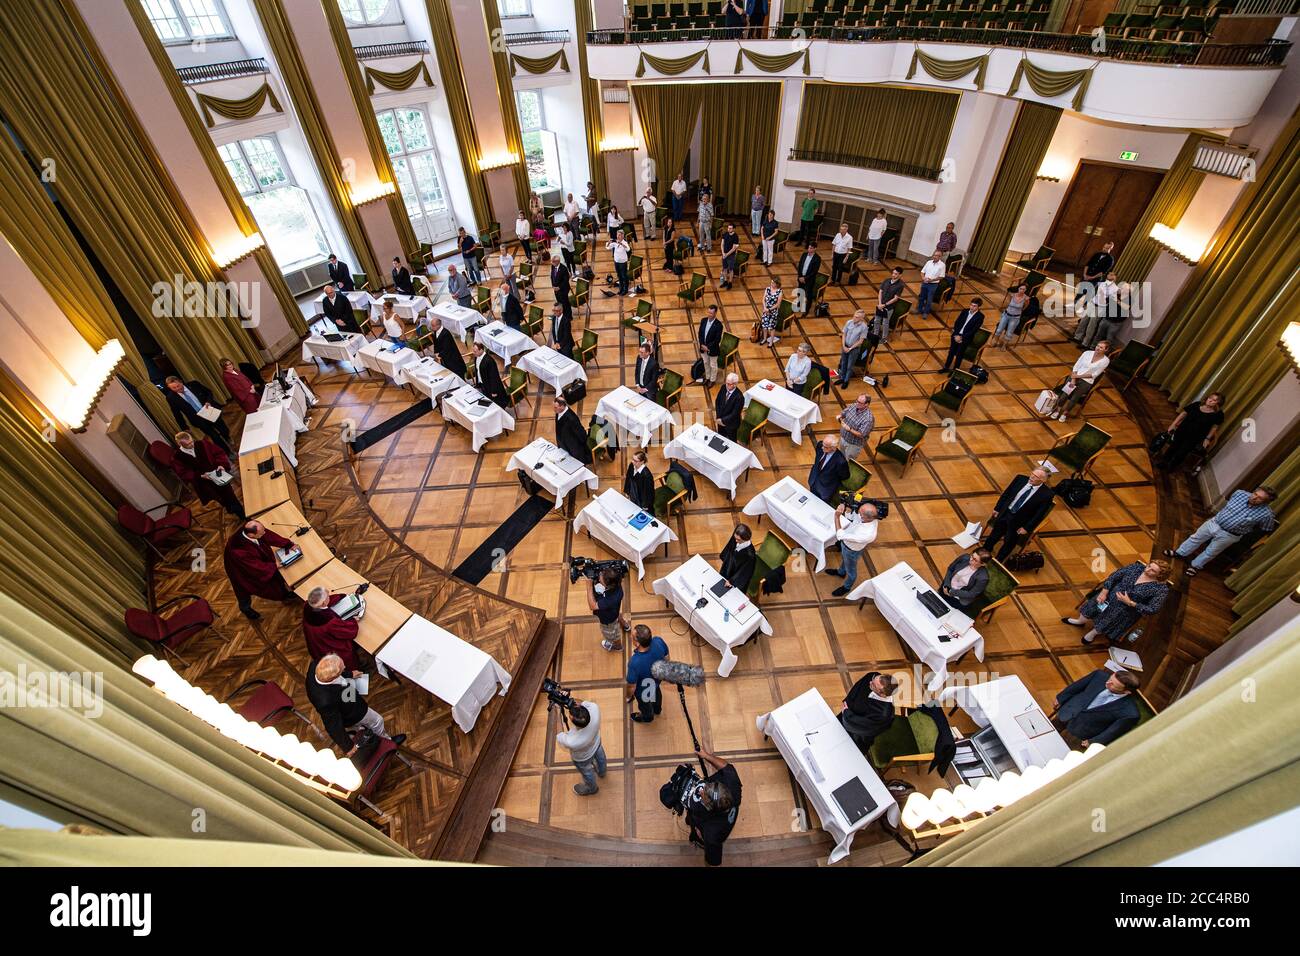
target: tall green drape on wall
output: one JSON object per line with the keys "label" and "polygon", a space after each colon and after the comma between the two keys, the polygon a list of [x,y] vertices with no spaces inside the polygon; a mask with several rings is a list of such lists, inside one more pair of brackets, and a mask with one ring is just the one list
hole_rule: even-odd
{"label": "tall green drape on wall", "polygon": [[[68,809],[103,829],[122,834],[205,840],[253,842],[410,858],[409,853],[338,803],[291,779],[282,769],[226,737],[159,694],[129,671],[129,662],[114,654],[102,654],[0,593],[0,670],[102,674],[101,714],[87,707],[0,707],[0,774],[11,786],[42,803]],[[196,808],[202,808],[202,830],[196,830]]]}
{"label": "tall green drape on wall", "polygon": [[641,52],[635,74],[637,78],[644,77],[647,65],[662,75],[677,76],[693,68],[702,61],[703,69],[706,74],[711,72],[707,46],[696,53],[676,58],[664,58]]}
{"label": "tall green drape on wall", "polygon": [[764,196],[772,196],[772,182],[776,165],[777,137],[780,126],[781,82],[747,82],[704,85],[701,168],[707,170],[716,195],[727,197],[727,210],[732,214],[748,211],[748,199],[755,185],[761,186]]}
{"label": "tall green drape on wall", "polygon": [[11,39],[8,53],[0,59],[0,104],[16,135],[31,155],[53,161],[53,188],[62,205],[134,311],[183,376],[200,380],[218,395],[227,394],[216,362],[223,356],[238,361],[260,362],[255,345],[235,313],[195,320],[155,314],[155,283],[172,283],[175,277],[202,285],[224,281],[184,201],[118,87],[74,5],[68,0],[31,4],[0,4],[0,31]]}
{"label": "tall green drape on wall", "polygon": [[511,167],[519,209],[526,209],[532,191],[526,164],[518,113],[511,74],[509,55],[504,43],[497,0],[481,0],[492,59],[505,139],[506,150],[520,158]]}
{"label": "tall green drape on wall", "polygon": [[1294,591],[1300,582],[1300,448],[1296,448],[1263,482],[1279,492],[1273,507],[1279,518],[1279,526],[1226,580],[1226,585],[1236,593],[1232,609],[1238,616],[1231,629],[1230,635],[1241,631],[1263,613]]}
{"label": "tall green drape on wall", "polygon": [[[259,232],[259,227],[206,130],[201,124],[196,110],[142,4],[127,3],[128,8],[157,68],[161,81],[168,89],[189,131],[195,144],[243,235],[248,236]],[[307,330],[306,322],[268,247],[264,245],[254,252],[254,257],[287,322],[296,335],[303,336]]]}
{"label": "tall green drape on wall", "polygon": [[417,80],[423,79],[425,87],[431,87],[433,83],[426,63],[422,57],[417,63],[402,71],[383,71],[368,67],[364,68],[366,91],[372,95],[376,92],[376,84],[393,91],[403,91],[413,86]]}
{"label": "tall green drape on wall", "polygon": [[599,81],[590,77],[588,67],[587,34],[594,29],[593,0],[575,0],[576,27],[579,65],[579,81],[582,91],[589,174],[596,187],[598,198],[607,198],[609,194],[608,180],[604,158],[601,149],[601,143],[604,138],[602,94]]}
{"label": "tall green drape on wall", "polygon": [[670,182],[682,168],[687,155],[703,99],[703,86],[699,84],[632,84],[631,88],[648,153],[654,169],[652,179],[664,185]]}
{"label": "tall green drape on wall", "polygon": [[228,99],[197,93],[196,98],[205,123],[209,128],[215,125],[213,113],[229,119],[247,120],[257,115],[268,102],[274,112],[284,112],[269,83],[263,83],[261,87],[247,96],[239,99]]}
{"label": "tall green drape on wall", "polygon": [[1278,345],[1286,325],[1300,313],[1300,277],[1293,251],[1300,240],[1300,114],[1297,110],[1268,153],[1253,183],[1248,184],[1219,228],[1208,249],[1167,313],[1160,346],[1146,374],[1149,380],[1167,391],[1180,406],[1211,390],[1225,391],[1228,419],[1220,433],[1233,436],[1243,416],[1251,414],[1283,374],[1289,374],[1287,359]]}
{"label": "tall green drape on wall", "polygon": [[1066,18],[1072,0],[1051,0],[1046,20],[1043,28],[1045,32],[1060,32]]}
{"label": "tall green drape on wall", "polygon": [[414,232],[378,122],[373,105],[339,5],[333,2],[326,2],[321,5],[329,25],[341,66],[348,83],[356,112],[363,130],[373,167],[380,182],[394,186],[394,192],[384,197],[402,252],[409,256],[418,250],[419,244]]}
{"label": "tall green drape on wall", "polygon": [[1035,177],[1052,139],[1062,111],[1058,108],[1026,101],[1021,103],[1000,164],[974,233],[967,261],[969,266],[994,274],[1000,271],[1016,227],[1022,214]]}
{"label": "tall green drape on wall", "polygon": [[1222,138],[1193,132],[1189,134],[1179,154],[1165,175],[1133,231],[1114,267],[1121,281],[1140,282],[1145,280],[1160,254],[1161,248],[1150,236],[1151,229],[1158,223],[1175,228],[1194,197],[1205,175],[1192,167],[1200,143],[1207,138],[1222,142]]}
{"label": "tall green drape on wall", "polygon": [[282,81],[295,108],[299,123],[325,188],[326,193],[357,262],[353,267],[366,274],[373,288],[382,288],[386,274],[380,267],[358,212],[352,204],[350,188],[339,152],[330,133],[325,111],[318,100],[286,10],[277,0],[252,0]]}
{"label": "tall green drape on wall", "polygon": [[[1292,808],[1300,788],[1300,736],[1291,731],[1300,724],[1300,697],[1293,692],[1300,678],[1300,621],[1289,624],[1289,636],[1271,642],[1206,681],[1151,720],[1125,734],[1088,762],[921,857],[910,866],[1151,866]],[[1243,696],[1243,686],[1253,688],[1249,702]]]}
{"label": "tall green drape on wall", "polygon": [[509,54],[511,77],[517,75],[517,68],[523,68],[526,72],[536,75],[543,75],[552,72],[558,64],[561,72],[571,72],[565,51],[562,47],[548,56],[540,57],[527,57],[515,54]]}
{"label": "tall green drape on wall", "polygon": [[1034,94],[1047,98],[1052,98],[1062,95],[1072,89],[1077,89],[1071,103],[1071,108],[1075,111],[1081,111],[1083,103],[1092,75],[1092,69],[1069,71],[1052,71],[1035,66],[1026,56],[1022,56],[1017,65],[1007,96],[1014,96],[1018,91],[1021,80],[1025,78]]}
{"label": "tall green drape on wall", "polygon": [[937,178],[947,151],[948,140],[960,100],[960,93],[886,86],[807,83],[805,87],[795,149],[870,159],[914,168],[919,173],[925,170],[925,178]]}
{"label": "tall green drape on wall", "polygon": [[479,162],[481,151],[472,116],[453,21],[447,0],[425,0],[444,94],[447,100],[461,164],[468,189],[476,228],[469,231],[475,234],[492,220],[491,207]]}
{"label": "tall green drape on wall", "polygon": [[[114,509],[41,433],[41,426],[0,393],[0,519],[0,589],[35,614],[75,637],[79,643],[124,664],[140,653],[140,645],[124,629],[123,612],[127,606],[147,607],[146,565],[140,549],[119,531]],[[12,623],[1,613],[0,633],[8,633]],[[71,440],[59,434],[55,443]]]}
{"label": "tall green drape on wall", "polygon": [[913,57],[905,78],[911,80],[916,74],[918,66],[927,74],[933,78],[948,82],[956,82],[974,71],[975,75],[973,82],[977,90],[983,90],[989,59],[989,53],[981,56],[954,60],[946,60],[928,55],[917,47],[914,51]]}
{"label": "tall green drape on wall", "polygon": [[738,49],[734,73],[741,74],[746,60],[762,72],[773,73],[783,72],[802,60],[802,71],[805,76],[810,75],[810,47],[784,55],[764,55],[742,48]]}

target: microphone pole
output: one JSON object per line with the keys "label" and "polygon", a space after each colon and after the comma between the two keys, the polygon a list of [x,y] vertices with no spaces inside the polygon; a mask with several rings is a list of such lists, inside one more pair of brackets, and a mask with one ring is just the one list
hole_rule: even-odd
{"label": "microphone pole", "polygon": [[311,529],[308,525],[295,525],[286,523],[274,522],[266,522],[270,525],[288,528],[295,528],[294,535],[300,537],[308,533]]}

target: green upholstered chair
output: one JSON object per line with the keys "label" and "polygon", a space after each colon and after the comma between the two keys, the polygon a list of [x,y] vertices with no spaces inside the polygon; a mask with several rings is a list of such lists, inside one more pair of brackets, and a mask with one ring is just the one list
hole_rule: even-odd
{"label": "green upholstered chair", "polygon": [[813,301],[808,304],[808,310],[810,314],[824,298],[825,292],[830,283],[830,279],[829,275],[823,272],[819,272],[814,279],[814,286]]}
{"label": "green upholstered chair", "polygon": [[1026,319],[1022,319],[1017,328],[1017,332],[1016,345],[1021,344],[1028,335],[1036,326],[1041,316],[1041,312]]}
{"label": "green upholstered chair", "polygon": [[794,300],[783,297],[779,303],[777,320],[775,330],[778,333],[784,333],[792,320],[794,315]]}
{"label": "green upholstered chair", "polygon": [[688,305],[700,301],[705,291],[705,275],[694,271],[689,280],[683,283],[677,292],[677,297],[682,300]]}
{"label": "green upholstered chair", "polygon": [[1031,256],[1023,258],[1013,263],[1013,269],[1017,271],[1023,270],[1027,272],[1040,271],[1046,268],[1054,256],[1055,252],[1054,248],[1043,245]]}
{"label": "green upholstered chair", "polygon": [[1011,295],[1022,285],[1026,285],[1027,294],[1031,296],[1038,294],[1048,277],[1039,270],[1031,270],[1024,278],[1007,287],[1003,301],[1004,305]]}
{"label": "green upholstered chair", "polygon": [[914,710],[906,716],[896,716],[888,729],[875,738],[867,754],[869,761],[878,772],[882,772],[897,763],[927,764],[933,760],[938,734],[937,724],[929,715],[920,710]]}
{"label": "green upholstered chair", "polygon": [[1068,469],[1070,476],[1075,477],[1082,475],[1101,453],[1113,436],[1086,421],[1078,431],[1062,437],[1049,451],[1046,457],[1058,461]]}
{"label": "green upholstered chair", "polygon": [[751,401],[745,408],[737,432],[737,440],[748,447],[765,427],[768,421],[769,411],[768,407],[756,401]]}
{"label": "green upholstered chair", "polygon": [[580,265],[585,263],[589,246],[587,241],[579,239],[575,239],[574,247],[574,252],[575,262]]}
{"label": "green upholstered chair", "polygon": [[663,369],[663,376],[657,396],[657,403],[665,408],[670,409],[673,403],[680,403],[683,386],[683,377],[677,372],[670,369]]}
{"label": "green upholstered chair", "polygon": [[840,490],[846,493],[854,493],[866,487],[872,477],[871,472],[852,459],[848,459],[849,475],[841,484]]}
{"label": "green upholstered chair", "polygon": [[492,297],[491,292],[486,284],[481,284],[475,287],[475,298],[472,307],[487,319],[491,321],[492,313]]}
{"label": "green upholstered chair", "polygon": [[523,330],[528,336],[533,337],[544,331],[544,313],[542,307],[537,305],[530,305],[527,310],[523,326]]}
{"label": "green upholstered chair", "polygon": [[741,341],[736,335],[724,331],[721,337],[719,349],[719,369],[724,369],[737,358]]}
{"label": "green upholstered chair", "polygon": [[989,575],[989,580],[984,592],[967,607],[965,613],[973,619],[982,615],[985,621],[991,620],[993,613],[998,607],[1007,602],[1019,585],[1019,581],[996,559],[990,559],[985,566]]}
{"label": "green upholstered chair", "polygon": [[516,277],[516,283],[521,299],[522,299],[527,291],[533,288],[534,280],[534,266],[527,258],[517,260],[515,267]]}
{"label": "green upholstered chair", "polygon": [[418,279],[424,272],[427,267],[428,262],[428,258],[419,251],[407,253],[406,258],[409,265],[413,280]]}
{"label": "green upholstered chair", "polygon": [[894,330],[902,328],[911,311],[913,303],[900,297],[894,304],[892,314],[890,318],[890,334],[892,335]]}
{"label": "green upholstered chair", "polygon": [[1152,719],[1156,716],[1157,712],[1155,708],[1139,689],[1133,693],[1134,701],[1137,706],[1139,715],[1137,727]]}
{"label": "green upholstered chair", "polygon": [[407,342],[408,346],[417,352],[421,353],[426,349],[432,347],[436,337],[432,330],[424,325],[418,325],[414,331],[412,338]]}
{"label": "green upholstered chair", "polygon": [[486,249],[494,249],[498,247],[500,243],[501,231],[501,226],[499,222],[495,221],[490,221],[485,229],[480,231],[479,238],[480,244]]}
{"label": "green upholstered chair", "polygon": [[353,308],[352,310],[353,320],[359,330],[365,332],[369,326],[370,320],[370,310]]}
{"label": "green upholstered chair", "polygon": [[628,268],[629,284],[630,288],[635,289],[639,286],[643,277],[644,265],[644,257],[634,254],[630,254],[628,260]]}
{"label": "green upholstered chair", "polygon": [[816,401],[818,395],[827,391],[828,383],[818,368],[812,368],[804,384],[802,391],[802,396],[812,401]]}
{"label": "green upholstered chair", "polygon": [[756,551],[755,567],[746,591],[747,595],[756,602],[760,596],[763,579],[775,569],[784,565],[793,550],[774,533],[768,532],[763,541]]}
{"label": "green upholstered chair", "polygon": [[902,465],[904,473],[919,450],[919,446],[928,429],[927,425],[909,417],[905,416],[897,427],[881,438],[875,447],[873,454],[873,460],[882,455]]}
{"label": "green upholstered chair", "polygon": [[779,230],[774,234],[773,247],[773,255],[781,253],[785,248],[790,238],[790,233],[785,230]]}
{"label": "green upholstered chair", "polygon": [[579,277],[574,279],[573,286],[573,293],[571,301],[571,306],[575,309],[584,308],[589,320],[591,314],[590,295],[590,284],[588,280]]}
{"label": "green upholstered chair", "polygon": [[684,508],[687,492],[683,479],[678,473],[670,471],[661,477],[659,486],[655,489],[655,497],[653,506],[656,517],[665,518],[669,516],[674,505],[681,504]]}
{"label": "green upholstered chair", "polygon": [[418,248],[419,254],[428,262],[433,260],[433,243],[420,240]]}
{"label": "green upholstered chair", "polygon": [[[933,404],[957,417],[961,414],[977,383],[975,376],[968,372],[954,369],[939,388],[930,395],[926,407],[926,412]],[[963,387],[961,395],[955,393]]]}
{"label": "green upholstered chair", "polygon": [[625,328],[633,329],[638,323],[649,323],[654,324],[655,310],[652,302],[638,297],[635,310],[622,317],[621,323]]}
{"label": "green upholstered chair", "polygon": [[594,421],[589,424],[587,440],[588,449],[594,454],[603,449],[609,449],[610,439],[608,426]]}
{"label": "green upholstered chair", "polygon": [[1112,355],[1107,371],[1123,382],[1119,391],[1125,391],[1142,372],[1153,356],[1155,347],[1130,339],[1118,353]]}
{"label": "green upholstered chair", "polygon": [[357,291],[371,291],[368,278],[365,274],[357,274],[352,274],[353,285]]}
{"label": "green upholstered chair", "polygon": [[847,254],[844,262],[843,271],[844,281],[850,281],[852,277],[859,272],[862,250],[855,247]]}
{"label": "green upholstered chair", "polygon": [[510,377],[507,387],[507,395],[513,409],[522,398],[526,402],[525,396],[528,386],[528,374],[517,366],[511,366],[510,371]]}
{"label": "green upholstered chair", "polygon": [[743,276],[748,262],[751,258],[751,254],[743,250],[738,249],[735,254],[735,260],[734,275],[737,277]]}
{"label": "green upholstered chair", "polygon": [[581,341],[578,346],[576,359],[584,366],[590,361],[595,362],[598,343],[598,335],[590,329],[584,329]]}

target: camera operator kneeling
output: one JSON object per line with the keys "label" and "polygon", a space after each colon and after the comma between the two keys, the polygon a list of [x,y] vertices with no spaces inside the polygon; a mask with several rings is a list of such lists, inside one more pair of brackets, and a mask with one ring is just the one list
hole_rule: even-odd
{"label": "camera operator kneeling", "polygon": [[736,821],[741,800],[741,781],[734,767],[726,761],[706,751],[696,750],[697,755],[714,771],[698,784],[687,797],[685,817],[690,829],[690,842],[704,849],[706,865],[721,866],[723,844],[729,836]]}
{"label": "camera operator kneeling", "polygon": [[603,778],[606,773],[606,756],[600,736],[600,713],[597,703],[584,701],[568,710],[573,728],[556,734],[557,743],[569,750],[572,761],[582,776],[583,784],[574,784],[573,791],[579,795],[591,795],[598,791],[596,776]]}

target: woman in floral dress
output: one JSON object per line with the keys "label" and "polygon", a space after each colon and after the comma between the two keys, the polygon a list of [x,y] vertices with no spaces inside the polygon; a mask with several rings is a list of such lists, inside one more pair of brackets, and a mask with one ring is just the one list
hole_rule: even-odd
{"label": "woman in floral dress", "polygon": [[1086,646],[1099,635],[1111,641],[1121,641],[1142,617],[1155,614],[1160,610],[1168,596],[1169,586],[1167,582],[1170,565],[1161,559],[1148,562],[1136,562],[1117,569],[1103,581],[1097,594],[1083,603],[1077,618],[1063,618],[1062,622],[1091,628],[1081,640]]}
{"label": "woman in floral dress", "polygon": [[775,333],[778,321],[782,291],[779,279],[774,277],[764,291],[761,324],[764,334],[761,345],[774,346],[779,340]]}

